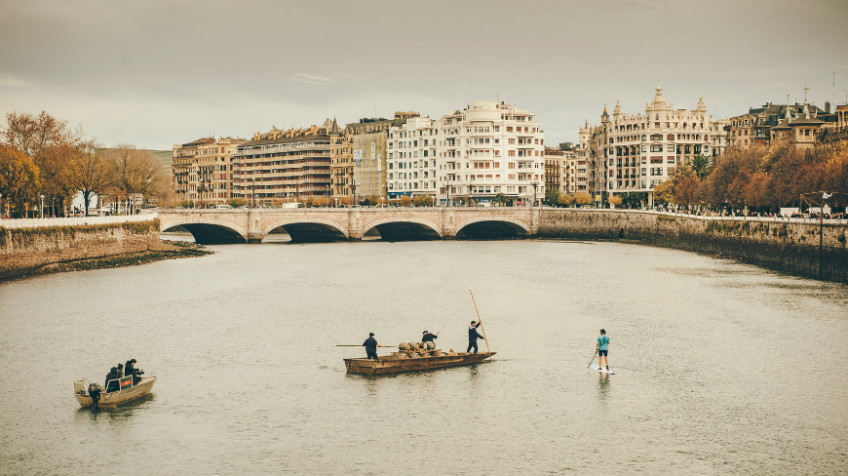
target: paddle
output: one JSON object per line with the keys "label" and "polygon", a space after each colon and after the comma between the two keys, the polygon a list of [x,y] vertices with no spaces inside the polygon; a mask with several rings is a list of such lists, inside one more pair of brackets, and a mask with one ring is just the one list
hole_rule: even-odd
{"label": "paddle", "polygon": [[598,353],[598,351],[597,349],[593,355],[592,359],[589,364],[588,363],[587,369],[591,368],[591,366],[594,360]]}
{"label": "paddle", "polygon": [[481,318],[471,286],[469,284],[469,291],[471,295],[476,314],[478,318],[478,322],[484,338],[485,343],[486,341],[487,352],[490,352],[489,346],[489,342],[487,338],[485,330],[482,325],[482,318]]}
{"label": "paddle", "polygon": [[[359,345],[355,344],[336,344],[336,346],[347,347],[362,347],[362,345],[360,343]],[[398,347],[395,345],[379,345],[376,347]]]}

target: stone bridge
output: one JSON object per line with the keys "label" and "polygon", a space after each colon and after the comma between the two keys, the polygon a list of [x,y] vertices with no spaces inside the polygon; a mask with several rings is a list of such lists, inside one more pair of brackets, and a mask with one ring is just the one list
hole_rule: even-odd
{"label": "stone bridge", "polygon": [[438,208],[321,208],[205,210],[166,209],[159,211],[160,229],[165,232],[181,226],[191,232],[199,244],[259,243],[270,234],[287,233],[293,242],[359,241],[365,237],[390,241],[491,238],[516,238],[536,235],[538,231],[541,208],[462,208],[458,207]]}

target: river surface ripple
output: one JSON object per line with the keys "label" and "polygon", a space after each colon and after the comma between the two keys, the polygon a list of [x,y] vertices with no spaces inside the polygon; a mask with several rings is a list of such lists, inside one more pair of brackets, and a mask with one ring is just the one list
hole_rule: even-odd
{"label": "river surface ripple", "polygon": [[[406,474],[503,475],[526,474],[835,474],[848,466],[848,286],[784,276],[755,267],[679,251],[626,244],[542,241],[438,242],[216,246],[214,255],[127,268],[58,274],[0,285],[0,468],[2,474],[342,474]],[[478,366],[376,378],[346,375],[342,358],[363,355],[362,349],[335,344],[360,344],[372,330],[382,345],[419,339],[422,331],[442,329],[439,347],[465,350],[467,322],[475,317],[467,285],[473,285],[495,360]],[[82,377],[101,382],[109,367],[131,358],[159,380],[150,398],[114,411],[78,410],[71,382]],[[585,371],[600,327],[611,336],[610,361],[619,374],[608,379]]]}

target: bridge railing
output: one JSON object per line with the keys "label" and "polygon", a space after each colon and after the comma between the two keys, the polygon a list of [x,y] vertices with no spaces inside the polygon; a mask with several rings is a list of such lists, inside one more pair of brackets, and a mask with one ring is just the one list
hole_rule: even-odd
{"label": "bridge railing", "polygon": [[0,220],[0,227],[9,229],[16,228],[33,228],[59,226],[75,226],[105,224],[148,221],[158,218],[157,213],[122,216],[77,217],[33,219],[8,219]]}

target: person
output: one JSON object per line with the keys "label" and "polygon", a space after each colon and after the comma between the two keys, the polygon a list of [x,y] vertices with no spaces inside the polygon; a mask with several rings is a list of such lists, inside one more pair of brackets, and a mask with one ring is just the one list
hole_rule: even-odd
{"label": "person", "polygon": [[125,376],[123,364],[118,363],[116,368],[118,373],[118,378],[123,377]]}
{"label": "person", "polygon": [[600,335],[597,339],[596,345],[596,349],[598,354],[599,366],[599,370],[605,369],[609,372],[608,351],[608,347],[610,340],[606,333],[605,329],[600,329]]}
{"label": "person", "polygon": [[120,383],[116,380],[121,377],[118,373],[117,367],[112,367],[106,377],[106,381],[104,385],[107,393],[114,391],[120,390]]}
{"label": "person", "polygon": [[435,339],[438,338],[438,334],[434,334],[430,333],[426,330],[424,330],[423,333],[422,342],[435,342]]}
{"label": "person", "polygon": [[136,385],[141,379],[140,375],[144,373],[143,372],[135,368],[137,361],[136,359],[131,359],[126,362],[124,369],[125,369],[125,376],[133,376],[133,385]]}
{"label": "person", "polygon": [[365,347],[368,359],[378,360],[377,349],[378,344],[374,336],[375,335],[373,332],[369,334],[369,338],[364,341],[363,346]]}
{"label": "person", "polygon": [[478,351],[477,340],[479,338],[484,338],[484,336],[480,335],[477,329],[482,323],[482,319],[480,322],[472,321],[470,326],[468,330],[468,336],[469,342],[468,347],[466,353],[470,353],[473,347],[475,355]]}

